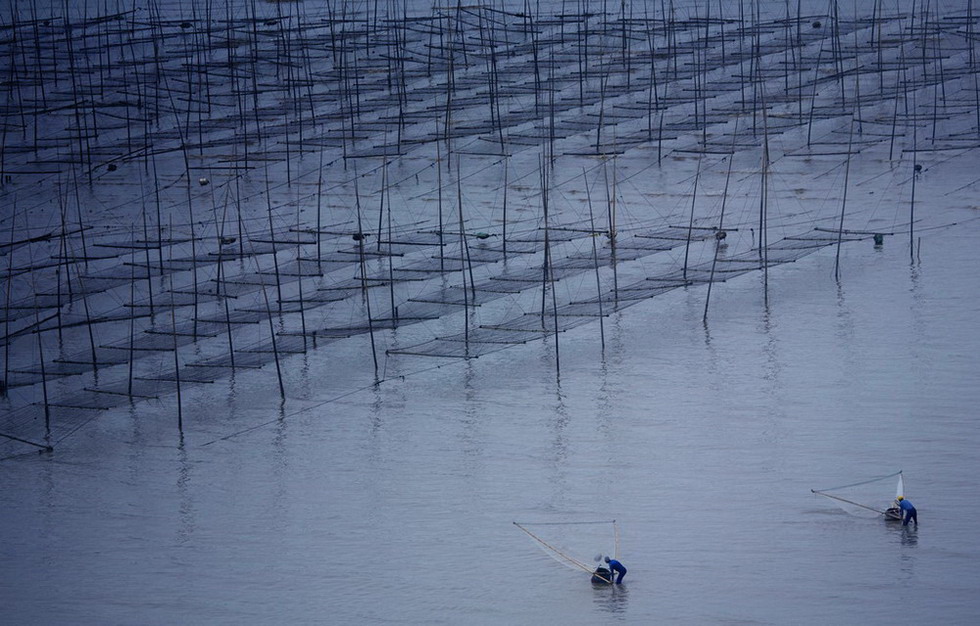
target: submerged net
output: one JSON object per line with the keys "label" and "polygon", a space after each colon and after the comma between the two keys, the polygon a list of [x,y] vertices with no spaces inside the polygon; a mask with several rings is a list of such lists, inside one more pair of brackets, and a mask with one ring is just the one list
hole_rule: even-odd
{"label": "submerged net", "polygon": [[592,574],[600,565],[604,565],[604,557],[618,558],[618,530],[615,520],[593,521],[521,523],[513,522],[517,527],[525,533],[548,555],[563,565],[574,570]]}
{"label": "submerged net", "polygon": [[855,516],[871,518],[886,514],[887,510],[898,496],[904,496],[904,480],[902,471],[893,474],[846,485],[811,491],[815,494],[825,497],[847,513]]}
{"label": "submerged net", "polygon": [[[614,287],[600,296],[574,301],[537,314],[523,314],[515,318],[481,326],[476,334],[473,330],[446,337],[439,337],[417,344],[388,350],[387,354],[396,354],[454,358],[473,358],[584,325],[595,319],[685,286],[726,281],[764,266],[773,267],[796,260],[837,242],[836,238],[804,233],[798,236],[781,240],[768,247],[768,258],[763,261],[761,251],[755,249],[734,257],[714,259],[684,269],[674,268],[655,276],[650,276],[633,283]],[[542,267],[528,267],[524,274],[511,272],[493,277],[477,285],[475,292],[490,291],[486,286],[516,281],[509,294],[538,287],[542,282]],[[446,312],[448,306],[454,312],[459,310],[459,302],[429,302],[424,312],[432,317]],[[660,241],[667,242],[680,235],[677,228],[646,235],[651,240],[656,236]],[[567,267],[551,271],[551,278],[555,280],[585,271]],[[419,297],[411,301],[411,305],[419,308]],[[445,299],[452,290],[444,290],[440,297]],[[495,298],[488,296],[479,302],[489,302]],[[701,238],[713,236],[698,232]]]}

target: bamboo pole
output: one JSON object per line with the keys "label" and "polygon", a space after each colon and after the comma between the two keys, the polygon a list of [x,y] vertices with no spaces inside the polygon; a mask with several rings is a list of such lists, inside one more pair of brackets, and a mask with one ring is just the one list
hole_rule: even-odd
{"label": "bamboo pole", "polygon": [[2,382],[0,380],[0,397],[7,397],[7,392],[8,384],[10,352],[10,342],[11,342],[9,329],[10,317],[10,302],[13,277],[13,260],[14,250],[13,245],[15,237],[16,205],[16,200],[14,203],[14,209],[11,216],[10,233],[10,244],[8,253],[7,276],[5,283],[4,328],[4,365]]}
{"label": "bamboo pole", "polygon": [[278,251],[272,215],[272,208],[271,189],[268,168],[266,163],[265,172],[265,191],[270,238],[273,247],[272,256],[276,281],[277,295],[277,307],[279,312],[282,313],[282,293],[279,262],[278,259]]}
{"label": "bamboo pole", "polygon": [[545,159],[542,158],[541,166],[542,188],[542,199],[545,235],[545,294],[548,288],[547,279],[550,278],[552,282],[551,286],[552,312],[554,331],[556,376],[560,378],[560,361],[559,338],[560,329],[557,311],[557,304],[552,263],[549,232],[550,230],[548,201],[549,191],[548,171],[545,167]]}
{"label": "bamboo pole", "polygon": [[183,433],[182,398],[181,393],[180,367],[176,327],[175,314],[176,305],[174,301],[173,274],[169,274],[169,287],[171,302],[170,311],[172,336],[173,342],[174,367],[177,396],[177,408],[178,430],[182,439]]}
{"label": "bamboo pole", "polygon": [[35,310],[35,323],[37,327],[36,333],[38,342],[39,362],[41,372],[43,401],[45,421],[45,435],[46,441],[50,436],[50,414],[49,397],[44,356],[42,330],[37,307]]}
{"label": "bamboo pole", "polygon": [[[129,325],[128,375],[127,392],[132,401],[134,364],[135,360],[134,355],[135,316],[135,311],[131,310]],[[134,262],[131,266],[130,299],[131,306],[135,307],[136,266]],[[131,227],[132,239],[135,240],[135,223]]]}
{"label": "bamboo pole", "polygon": [[379,365],[378,363],[373,321],[371,311],[370,296],[367,287],[367,272],[364,248],[364,234],[362,230],[362,221],[356,162],[354,166],[355,201],[357,220],[357,233],[355,238],[357,242],[361,281],[362,285],[362,293],[365,303],[374,367],[375,379],[378,380]]}
{"label": "bamboo pole", "polygon": [[[735,144],[738,133],[738,117],[736,117],[732,138],[731,154],[730,154],[722,200],[722,204],[720,212],[718,230],[718,235],[724,235],[724,220],[727,203],[728,192],[735,155]],[[716,244],[712,262],[712,267],[708,284],[703,317],[703,321],[706,322],[712,288],[714,281],[714,277],[722,240],[716,236]]]}
{"label": "bamboo pole", "polygon": [[468,257],[468,250],[464,227],[461,187],[461,169],[459,159],[459,155],[457,155],[456,181],[457,193],[457,206],[460,249],[460,263],[462,272],[464,304],[464,333],[465,347],[468,357],[469,343],[469,294],[467,288],[467,278],[465,264]]}
{"label": "bamboo pole", "polygon": [[504,259],[505,261],[507,258],[507,224],[508,192],[508,167],[509,157],[505,156],[503,159],[504,175],[503,198],[503,213],[502,236],[502,247]]}
{"label": "bamboo pole", "polygon": [[697,196],[697,189],[701,172],[702,156],[698,160],[697,168],[692,195],[692,200],[686,239],[685,244],[685,250],[683,272],[683,278],[686,283],[689,259],[689,253],[691,241]]}
{"label": "bamboo pole", "polygon": [[[146,271],[147,291],[150,316],[152,317],[154,313],[153,288],[150,255],[150,251],[146,213],[144,205],[142,212],[143,235],[144,245],[144,258],[146,265]],[[135,257],[134,264],[135,266]]]}
{"label": "bamboo pole", "polygon": [[762,93],[762,112],[764,135],[764,140],[760,202],[760,254],[762,259],[764,282],[764,300],[765,306],[768,310],[768,252],[767,219],[768,181],[768,173],[770,161],[768,126],[764,87]]}
{"label": "bamboo pole", "polygon": [[599,309],[599,319],[601,347],[603,354],[605,349],[604,320],[603,303],[599,267],[596,239],[599,234],[596,230],[595,225],[595,221],[590,189],[585,168],[583,166],[583,177],[589,210],[592,249],[597,292],[597,298]]}
{"label": "bamboo pole", "polygon": [[277,377],[281,398],[284,402],[286,398],[281,368],[280,364],[275,331],[273,321],[273,316],[270,305],[264,280],[262,286],[262,292],[266,308],[268,324],[269,324],[270,335],[276,369]]}
{"label": "bamboo pole", "polygon": [[[235,368],[235,354],[231,320],[228,300],[229,296],[227,286],[227,280],[224,267],[224,232],[228,205],[227,200],[230,190],[226,194],[220,225],[217,225],[218,243],[218,251],[215,294],[221,300],[225,317],[225,327],[232,373],[234,376]],[[213,205],[216,223],[217,219],[216,206]]]}
{"label": "bamboo pole", "polygon": [[[437,198],[438,220],[439,253],[440,267],[441,272],[445,272],[444,237],[443,200],[442,177],[442,163],[440,143],[437,139],[435,142],[437,155],[435,164],[437,171]],[[438,131],[438,119],[437,121],[437,133]]]}
{"label": "bamboo pole", "polygon": [[850,127],[847,156],[846,160],[843,193],[838,231],[835,261],[835,280],[839,281],[840,277],[839,270],[840,252],[842,239],[844,218],[849,180],[849,172],[851,160],[851,153],[855,119],[853,115],[852,116]]}

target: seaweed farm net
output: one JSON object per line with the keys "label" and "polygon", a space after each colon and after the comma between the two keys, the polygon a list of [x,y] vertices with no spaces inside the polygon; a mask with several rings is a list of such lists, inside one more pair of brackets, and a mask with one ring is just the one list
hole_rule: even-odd
{"label": "seaweed farm net", "polygon": [[[113,12],[104,4],[4,7],[0,54],[13,61],[0,89],[4,141],[0,156],[0,260],[4,361],[1,433],[8,441],[55,442],[101,412],[137,399],[165,398],[181,385],[209,384],[347,339],[414,325],[410,346],[383,344],[389,354],[470,358],[569,331],[678,288],[703,286],[795,261],[831,245],[882,236],[868,224],[911,237],[922,216],[884,218],[865,202],[844,208],[845,171],[852,160],[885,168],[894,188],[914,184],[924,154],[963,155],[980,146],[976,115],[975,15],[947,8],[882,11],[856,8],[853,16],[772,14],[709,16],[707,6],[687,7],[683,18],[656,6],[585,7],[579,13],[544,2],[530,12],[439,5],[254,3],[240,13],[200,12],[186,3],[163,2],[147,13]],[[763,226],[759,199],[774,194]],[[789,173],[771,180],[763,175],[781,167]],[[622,267],[625,285],[607,278]]]}
{"label": "seaweed farm net", "polygon": [[[781,241],[775,243],[771,250],[787,250],[793,253],[768,257],[767,262],[762,260],[760,250],[749,251],[732,258],[714,260],[684,269],[675,270],[611,290],[587,300],[566,303],[553,308],[545,307],[538,313],[528,313],[519,317],[492,324],[484,324],[474,329],[407,347],[389,350],[392,354],[408,354],[422,356],[473,358],[579,327],[595,320],[675,289],[701,283],[727,281],[737,276],[766,267],[774,267],[797,260],[820,249],[837,243],[837,239],[823,236],[808,237],[802,235],[785,240],[789,246],[783,249]],[[719,262],[727,268],[721,271],[715,267]],[[855,241],[861,238],[849,237],[845,241]]]}

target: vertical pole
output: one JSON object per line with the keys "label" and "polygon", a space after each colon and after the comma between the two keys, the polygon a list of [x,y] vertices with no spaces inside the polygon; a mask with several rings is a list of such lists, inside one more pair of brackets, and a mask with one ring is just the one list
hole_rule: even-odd
{"label": "vertical pole", "polygon": [[599,309],[600,340],[603,353],[605,348],[604,333],[604,319],[602,295],[596,239],[599,234],[596,230],[592,203],[590,189],[585,168],[583,166],[583,179],[585,186],[589,211],[592,246],[597,292],[597,297]]}
{"label": "vertical pole", "polygon": [[[729,159],[729,165],[727,171],[718,228],[718,234],[723,233],[725,211],[727,203],[727,197],[735,154],[735,144],[738,133],[738,117],[735,118],[735,126],[733,131],[731,153]],[[720,240],[716,239],[716,243],[708,285],[703,318],[706,323],[709,302],[719,253]]]}
{"label": "vertical pole", "polygon": [[145,206],[142,213],[144,248],[144,258],[146,265],[146,275],[149,307],[151,317],[154,313],[152,278],[150,266],[150,251]]}
{"label": "vertical pole", "polygon": [[[387,196],[388,211],[387,214],[387,236],[388,244],[387,255],[389,278],[389,293],[392,322],[393,327],[397,326],[398,314],[398,310],[395,299],[394,286],[395,281],[393,271],[393,240],[390,193],[386,183],[381,192]],[[385,170],[383,178],[387,179],[387,158],[385,161]]]}
{"label": "vertical pole", "polygon": [[0,397],[6,397],[7,393],[7,384],[9,372],[10,342],[9,333],[10,311],[10,303],[13,271],[12,273],[14,249],[13,245],[15,234],[15,227],[16,209],[11,216],[10,241],[10,245],[8,253],[8,263],[5,295],[4,318],[4,363],[3,378],[0,382]]}
{"label": "vertical pole", "polygon": [[271,340],[277,375],[281,399],[286,400],[281,368],[280,365],[276,339],[276,335],[272,318],[273,317],[265,285],[263,280],[262,291],[266,308]]}
{"label": "vertical pole", "polygon": [[[68,256],[67,249],[65,209],[59,192],[59,200],[61,219],[61,231],[59,239],[59,254],[61,258],[55,269],[57,282],[57,300],[56,304],[57,308],[56,312],[58,319],[58,335],[59,341],[63,341],[62,326],[62,282],[63,278],[67,282],[69,289],[69,293],[71,292],[70,281],[70,273],[68,270]],[[14,214],[16,214],[16,202],[14,205]],[[62,273],[62,266],[66,270]],[[11,248],[11,259],[13,250]]]}
{"label": "vertical pole", "polygon": [[321,243],[322,218],[321,214],[322,200],[323,164],[323,148],[321,148],[319,159],[317,191],[317,202],[316,233],[317,241],[316,245],[317,259],[317,267],[318,271],[322,276]]}
{"label": "vertical pole", "polygon": [[503,161],[504,165],[503,214],[502,237],[504,258],[506,261],[507,255],[507,211],[508,189],[508,158],[506,155]]}
{"label": "vertical pole", "polygon": [[687,274],[689,258],[689,252],[692,235],[697,193],[697,188],[699,181],[703,154],[698,160],[697,170],[692,195],[692,199],[688,230],[685,245],[685,253],[683,271],[683,278],[686,283],[687,280]]}
{"label": "vertical pole", "polygon": [[178,352],[178,348],[175,317],[175,310],[176,306],[174,302],[173,275],[169,274],[169,287],[171,299],[171,318],[173,345],[174,362],[175,372],[175,379],[177,391],[177,406],[178,428],[181,438],[183,437],[182,406],[181,386],[180,377],[180,366]]}
{"label": "vertical pole", "polygon": [[75,266],[76,276],[81,294],[80,294],[85,314],[87,328],[93,367],[93,370],[97,372],[98,368],[96,349],[88,300],[88,295],[85,290],[81,271],[76,262]]}
{"label": "vertical pole", "polygon": [[36,332],[38,339],[39,360],[42,378],[42,388],[44,407],[45,423],[46,437],[50,436],[50,413],[45,364],[44,359],[43,345],[41,323],[39,320],[38,308],[35,308],[35,324],[37,328]]}
{"label": "vertical pole", "polygon": [[354,165],[355,200],[357,219],[357,233],[356,238],[358,245],[360,271],[362,286],[362,293],[364,297],[374,366],[375,378],[377,382],[379,369],[370,302],[370,298],[367,288],[367,279],[366,264],[364,250],[364,235],[362,229],[362,220],[360,202],[359,197],[356,161]]}
{"label": "vertical pole", "polygon": [[914,246],[915,200],[916,184],[918,164],[917,163],[917,126],[913,116],[913,165],[911,191],[910,210],[909,238],[910,258],[913,263],[915,259]]}
{"label": "vertical pole", "polygon": [[457,167],[456,171],[457,183],[457,202],[459,231],[460,251],[460,260],[463,282],[464,308],[464,338],[466,350],[468,355],[469,317],[469,293],[467,287],[467,279],[465,265],[466,259],[468,258],[463,216],[462,200],[461,193],[461,169],[459,159],[459,155],[457,153]]}
{"label": "vertical pole", "polygon": [[849,171],[851,159],[851,152],[854,127],[854,118],[852,114],[849,136],[848,149],[845,170],[845,174],[842,203],[839,223],[836,254],[835,259],[835,280],[839,280],[839,261],[843,230],[843,226],[849,179]]}
{"label": "vertical pole", "polygon": [[549,186],[548,171],[545,165],[547,159],[542,156],[541,165],[541,183],[545,236],[545,290],[548,286],[547,279],[551,279],[552,312],[555,347],[556,375],[560,377],[559,322],[553,272],[549,233],[550,229],[548,207],[548,192]]}
{"label": "vertical pole", "polygon": [[442,184],[442,167],[441,150],[440,143],[437,138],[435,142],[437,152],[435,165],[437,169],[438,228],[439,246],[440,271],[445,272],[444,261],[444,234],[443,211]]}
{"label": "vertical pole", "polygon": [[265,185],[267,205],[267,210],[270,238],[273,246],[272,255],[276,280],[278,308],[279,312],[282,312],[282,295],[280,273],[278,258],[278,251],[272,216],[272,210],[271,189],[268,170],[268,166],[266,163],[265,172]]}
{"label": "vertical pole", "polygon": [[768,308],[768,249],[767,226],[768,171],[770,158],[769,149],[768,130],[764,86],[762,92],[762,113],[764,133],[763,167],[762,176],[760,212],[760,251],[762,258],[764,281],[764,300],[766,308]]}
{"label": "vertical pole", "polygon": [[469,275],[469,282],[475,307],[475,283],[473,273],[471,257],[468,245],[468,241],[465,235],[463,215],[461,188],[461,166],[459,153],[456,155],[457,165],[457,197],[461,236],[461,240],[464,246],[461,256],[461,265],[465,263],[466,270]]}
{"label": "vertical pole", "polygon": [[[130,302],[132,307],[130,311],[128,369],[128,381],[127,392],[132,401],[133,374],[134,372],[134,353],[135,315],[135,298],[136,266],[133,262],[131,269]],[[132,239],[135,240],[135,225],[132,226]]]}
{"label": "vertical pole", "polygon": [[[301,257],[301,245],[297,242],[296,254],[298,273],[298,291],[300,310],[301,326],[304,348],[305,353],[307,337],[306,333],[305,308],[305,304],[303,288],[303,279],[304,275],[303,264]],[[300,224],[299,205],[297,205],[297,211],[296,215],[297,223],[297,232],[298,234]]]}

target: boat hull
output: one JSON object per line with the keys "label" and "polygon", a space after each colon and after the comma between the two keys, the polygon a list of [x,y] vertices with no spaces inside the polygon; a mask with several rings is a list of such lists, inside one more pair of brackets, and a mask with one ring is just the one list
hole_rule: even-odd
{"label": "boat hull", "polygon": [[608,569],[604,567],[599,567],[592,573],[591,583],[599,585],[611,584],[613,580],[613,573]]}

